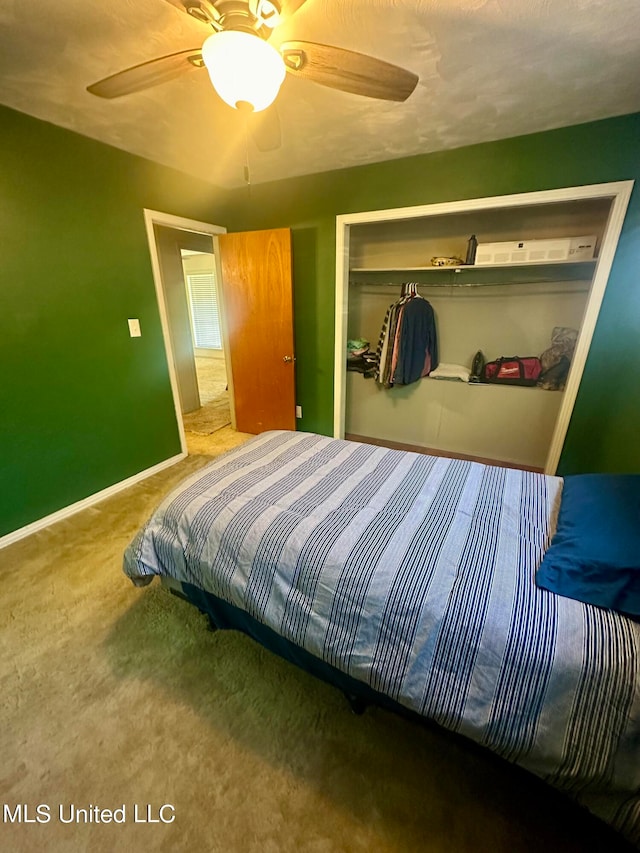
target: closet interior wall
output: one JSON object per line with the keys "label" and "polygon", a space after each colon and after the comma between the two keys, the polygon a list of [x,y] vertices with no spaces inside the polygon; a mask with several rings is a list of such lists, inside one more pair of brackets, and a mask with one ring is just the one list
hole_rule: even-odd
{"label": "closet interior wall", "polygon": [[[352,226],[349,245],[349,283],[347,333],[349,339],[365,338],[375,351],[387,307],[400,297],[403,282],[418,281],[418,292],[431,303],[436,316],[440,362],[462,365],[470,369],[476,351],[481,350],[488,361],[503,356],[537,356],[550,347],[553,329],[559,325],[580,330],[597,261],[579,263],[433,269],[430,258],[445,256],[465,258],[468,237],[475,233],[479,243],[553,238],[596,234],[599,247],[610,213],[611,199],[584,200],[370,223]],[[543,470],[564,392],[528,387],[486,385],[424,378],[410,385],[386,388],[356,372],[346,372],[345,435]]]}

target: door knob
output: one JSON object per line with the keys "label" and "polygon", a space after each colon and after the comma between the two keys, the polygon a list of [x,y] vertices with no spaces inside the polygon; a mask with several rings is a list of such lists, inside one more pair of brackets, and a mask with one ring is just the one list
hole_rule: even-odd
{"label": "door knob", "polygon": [[286,363],[290,363],[294,361],[294,358],[291,356],[285,356],[284,355],[283,360]]}

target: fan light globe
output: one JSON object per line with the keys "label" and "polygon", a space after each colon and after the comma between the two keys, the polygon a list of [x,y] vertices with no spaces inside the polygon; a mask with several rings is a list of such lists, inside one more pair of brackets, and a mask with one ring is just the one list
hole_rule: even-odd
{"label": "fan light globe", "polygon": [[240,31],[229,30],[216,33],[206,39],[202,48],[202,57],[216,92],[226,103],[235,108],[242,102],[250,104],[255,112],[263,110],[275,100],[286,73],[283,59],[276,49],[258,36]]}

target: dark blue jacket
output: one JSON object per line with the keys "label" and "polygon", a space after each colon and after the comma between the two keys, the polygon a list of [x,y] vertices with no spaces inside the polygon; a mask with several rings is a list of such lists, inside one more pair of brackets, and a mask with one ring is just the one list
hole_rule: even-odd
{"label": "dark blue jacket", "polygon": [[[397,363],[393,378],[393,385],[408,384],[416,381],[438,366],[438,351],[434,310],[426,299],[417,296],[410,299],[402,308],[402,314]],[[430,363],[426,372],[427,355],[430,355]]]}

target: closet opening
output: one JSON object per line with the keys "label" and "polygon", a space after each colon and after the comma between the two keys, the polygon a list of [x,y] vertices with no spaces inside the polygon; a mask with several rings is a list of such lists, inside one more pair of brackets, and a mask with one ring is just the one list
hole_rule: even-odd
{"label": "closet opening", "polygon": [[[337,216],[336,326],[334,432],[335,436],[555,473],[610,270],[633,182],[609,184]],[[474,358],[479,351],[487,362],[508,356],[533,357],[548,365],[555,358],[564,370],[545,374],[555,380],[527,385],[502,385],[470,381]],[[427,301],[435,318],[438,371],[426,361],[425,376],[415,378],[415,365],[407,372],[402,359],[414,338],[402,336],[404,320],[413,321],[403,302],[409,297]],[[475,263],[465,263],[472,234],[477,241]],[[400,382],[392,381],[400,359]],[[420,305],[422,318],[429,313]]]}

